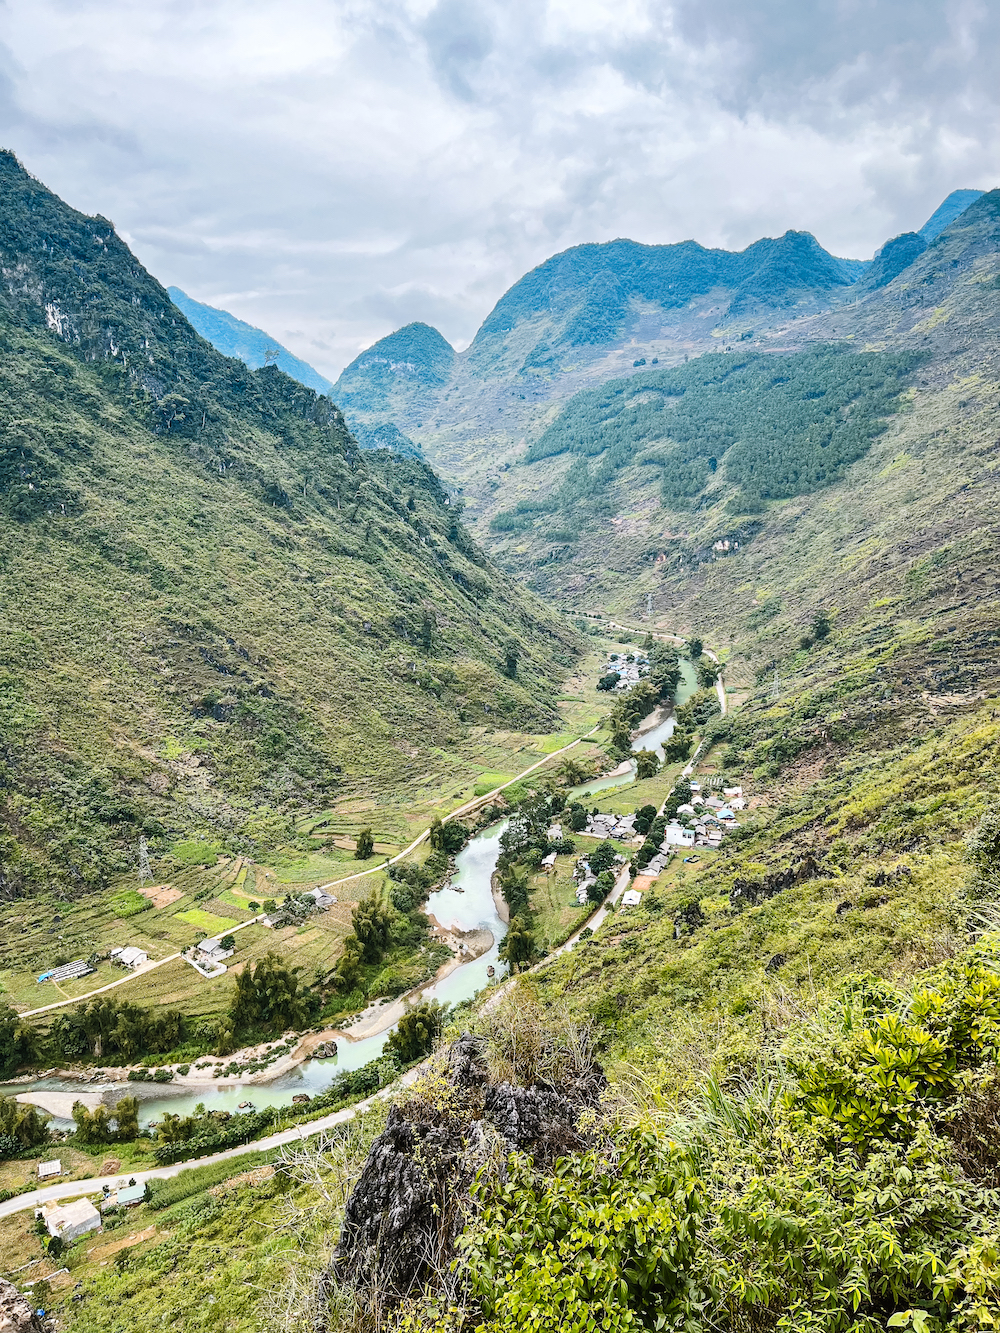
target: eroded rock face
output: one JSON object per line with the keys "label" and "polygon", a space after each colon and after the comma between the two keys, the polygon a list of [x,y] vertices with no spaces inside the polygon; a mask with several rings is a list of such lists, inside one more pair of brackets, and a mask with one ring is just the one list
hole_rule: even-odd
{"label": "eroded rock face", "polygon": [[490,1084],[481,1042],[466,1032],[451,1048],[445,1073],[446,1094],[432,1101],[417,1099],[392,1107],[385,1132],[376,1140],[348,1202],[332,1275],[339,1281],[405,1294],[419,1286],[427,1272],[450,1261],[455,1240],[465,1224],[470,1208],[469,1189],[479,1168],[491,1161],[500,1173],[507,1155],[515,1149],[530,1154],[539,1165],[547,1165],[561,1155],[585,1146],[576,1126],[581,1110],[595,1106],[607,1080],[595,1063],[557,1087],[542,1083],[522,1088],[509,1083]]}
{"label": "eroded rock face", "polygon": [[35,1316],[28,1299],[9,1281],[0,1278],[0,1333],[38,1333],[42,1326]]}

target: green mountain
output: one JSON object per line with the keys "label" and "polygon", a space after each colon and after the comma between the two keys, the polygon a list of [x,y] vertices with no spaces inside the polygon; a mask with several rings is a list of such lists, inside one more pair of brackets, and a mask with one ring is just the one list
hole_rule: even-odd
{"label": "green mountain", "polygon": [[653,247],[622,239],[599,245],[582,245],[556,255],[525,276],[501,298],[479,330],[469,352],[469,362],[482,375],[511,364],[511,356],[522,356],[522,330],[529,325],[536,340],[519,368],[526,372],[551,366],[559,354],[616,342],[645,314],[645,321],[685,309],[711,295],[715,306],[731,316],[751,315],[763,309],[784,308],[803,299],[823,299],[830,292],[850,286],[867,267],[860,261],[839,260],[824,250],[809,233],[788,231],[778,239],[764,238],[741,252],[706,249],[693,241]]}
{"label": "green mountain", "polygon": [[918,234],[928,244],[933,240],[980,197],[984,192],[979,190],[961,189],[951,192],[920,229]]}
{"label": "green mountain", "polygon": [[[164,846],[187,832],[243,849],[269,848],[288,837],[295,814],[346,790],[377,796],[441,765],[486,707],[510,726],[546,727],[552,720],[551,672],[573,659],[573,639],[550,612],[495,569],[469,536],[438,480],[424,464],[383,450],[362,454],[337,408],[273,366],[255,371],[222,355],[198,334],[103,218],[75,213],[6,154],[0,155],[0,420],[4,429],[0,457],[0,747],[4,792],[0,877],[4,897],[49,883],[67,889],[100,882],[129,864],[140,831]],[[505,674],[512,642],[522,662],[516,680]]]}
{"label": "green mountain", "polygon": [[[286,374],[320,394],[328,394],[332,383],[285,348],[265,332],[239,319],[228,312],[193,300],[178,287],[172,286],[166,289],[171,299],[199,334],[226,356],[239,358],[252,369],[258,369],[273,363]],[[278,354],[267,357],[268,352]]]}

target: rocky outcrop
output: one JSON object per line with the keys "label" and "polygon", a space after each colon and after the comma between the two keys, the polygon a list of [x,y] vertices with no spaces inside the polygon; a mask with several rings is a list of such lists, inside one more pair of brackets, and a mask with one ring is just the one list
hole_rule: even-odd
{"label": "rocky outcrop", "polygon": [[14,1285],[5,1279],[0,1278],[0,1333],[39,1333],[43,1326],[36,1317],[27,1297],[20,1293]]}
{"label": "rocky outcrop", "polygon": [[581,1110],[595,1106],[607,1081],[597,1063],[582,1066],[557,1086],[542,1082],[526,1086],[490,1081],[482,1041],[466,1033],[451,1047],[441,1081],[435,1081],[432,1095],[416,1096],[391,1108],[386,1129],[375,1142],[348,1203],[333,1267],[334,1279],[400,1296],[418,1287],[430,1271],[439,1270],[451,1260],[455,1240],[470,1214],[469,1189],[478,1171],[487,1165],[501,1175],[508,1154],[516,1150],[529,1154],[539,1165],[548,1165],[561,1155],[585,1146],[577,1125]]}

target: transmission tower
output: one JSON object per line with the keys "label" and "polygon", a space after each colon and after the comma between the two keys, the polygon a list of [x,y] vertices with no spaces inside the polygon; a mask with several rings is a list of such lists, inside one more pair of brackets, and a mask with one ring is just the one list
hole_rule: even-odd
{"label": "transmission tower", "polygon": [[646,594],[646,613],[647,617],[651,617],[652,611],[652,600],[653,596],[651,592]]}
{"label": "transmission tower", "polygon": [[147,842],[144,837],[140,837],[138,845],[138,877],[140,886],[153,879],[149,858]]}
{"label": "transmission tower", "polygon": [[775,664],[773,678],[770,689],[770,698],[776,702],[781,696],[781,688],[777,664]]}

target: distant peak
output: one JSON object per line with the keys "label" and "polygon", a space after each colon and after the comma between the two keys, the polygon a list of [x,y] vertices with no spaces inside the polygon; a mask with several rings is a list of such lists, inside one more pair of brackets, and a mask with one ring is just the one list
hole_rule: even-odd
{"label": "distant peak", "polygon": [[984,191],[973,189],[958,189],[951,192],[919,230],[917,234],[928,244],[934,239],[978,199],[983,195]]}

